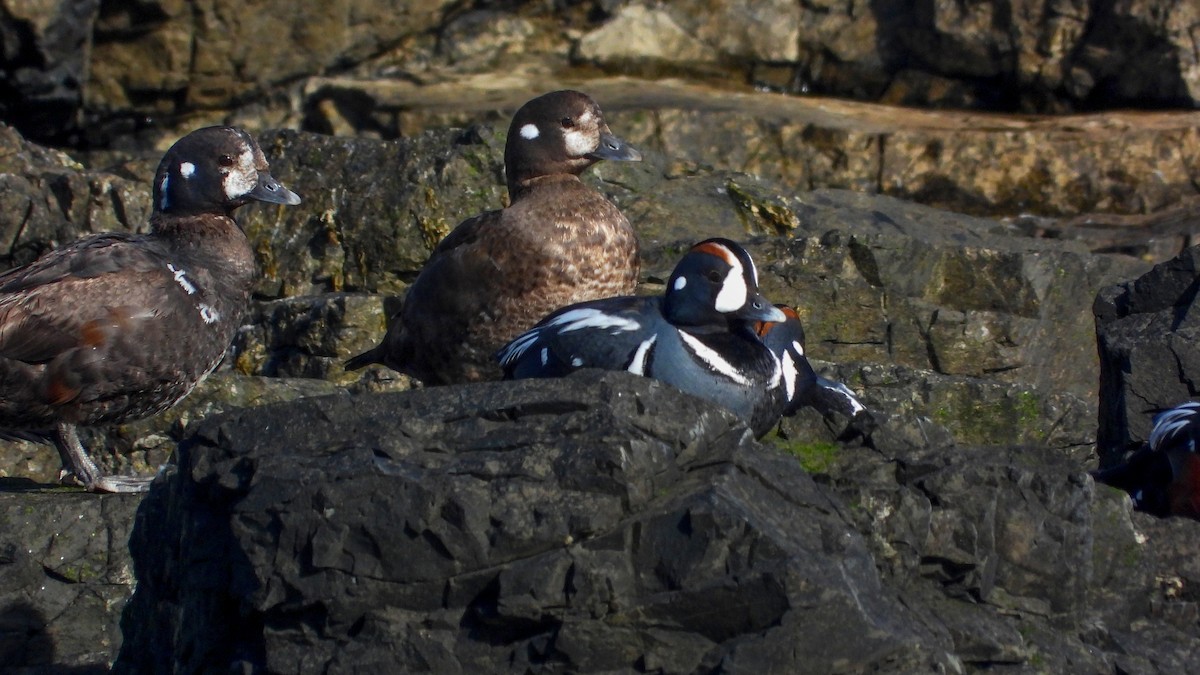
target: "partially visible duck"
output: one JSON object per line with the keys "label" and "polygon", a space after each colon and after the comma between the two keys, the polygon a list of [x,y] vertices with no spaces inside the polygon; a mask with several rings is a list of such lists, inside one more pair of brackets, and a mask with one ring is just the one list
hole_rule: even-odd
{"label": "partially visible duck", "polygon": [[1186,402],[1156,415],[1149,439],[1122,464],[1093,472],[1095,480],[1128,491],[1135,508],[1159,516],[1178,515],[1200,520],[1200,455],[1197,450],[1197,442],[1200,438],[1200,402]]}
{"label": "partially visible duck", "polygon": [[640,152],[612,134],[597,103],[584,93],[559,90],[536,98],[519,108],[512,121],[504,150],[510,206],[465,220],[437,245],[429,260],[407,292],[402,309],[393,317],[381,344],[346,361],[348,371],[378,362],[430,385],[500,378],[500,372],[492,357],[496,350],[554,309],[579,302],[634,292],[639,272],[637,239],[632,227],[614,204],[578,179],[584,170],[601,160],[640,161]]}

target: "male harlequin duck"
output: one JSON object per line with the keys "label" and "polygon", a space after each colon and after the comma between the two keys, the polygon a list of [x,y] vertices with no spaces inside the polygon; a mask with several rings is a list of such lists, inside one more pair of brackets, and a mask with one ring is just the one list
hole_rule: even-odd
{"label": "male harlequin duck", "polygon": [[267,161],[252,136],[240,129],[216,126],[192,132],[174,144],[161,161],[153,183],[153,206],[149,234],[109,233],[91,236],[49,253],[30,264],[0,275],[0,426],[7,436],[52,441],[61,455],[64,470],[91,491],[131,492],[145,490],[149,479],[105,476],[88,456],[77,437],[76,426],[123,422],[159,413],[178,403],[220,362],[245,312],[255,271],[253,251],[231,213],[252,200],[295,206],[301,199],[270,176]]}
{"label": "male harlequin duck", "polygon": [[836,411],[857,426],[873,427],[873,422],[867,409],[858,399],[856,394],[844,384],[817,375],[806,358],[804,346],[805,335],[799,316],[793,308],[785,305],[776,305],[787,319],[781,322],[757,322],[755,332],[772,353],[779,359],[784,386],[775,391],[772,405],[777,412],[775,418],[794,415],[801,407],[810,406],[825,416]]}
{"label": "male harlequin duck", "polygon": [[753,332],[753,321],[783,321],[786,317],[759,294],[756,267],[747,252],[733,241],[717,238],[698,243],[680,260],[669,278],[664,297],[616,297],[577,304],[560,309],[517,338],[497,354],[506,378],[558,377],[582,368],[619,369],[661,380],[688,393],[726,406],[749,423],[757,435],[767,432],[779,418],[765,402],[782,383],[779,362]]}
{"label": "male harlequin duck", "polygon": [[1197,442],[1200,438],[1200,402],[1187,402],[1156,415],[1149,440],[1121,465],[1093,472],[1096,480],[1127,491],[1130,495],[1136,508],[1158,516],[1177,515],[1200,519],[1200,454],[1197,449]]}
{"label": "male harlequin duck", "polygon": [[491,357],[497,349],[551,311],[568,304],[634,292],[639,271],[636,233],[615,205],[580,181],[579,174],[599,160],[638,161],[642,155],[610,132],[599,107],[587,94],[562,90],[534,98],[518,110],[508,131],[505,159],[510,206],[465,220],[440,242],[407,293],[402,310],[393,318],[381,344],[346,361],[348,371],[377,362],[433,385],[498,378],[501,374]]}

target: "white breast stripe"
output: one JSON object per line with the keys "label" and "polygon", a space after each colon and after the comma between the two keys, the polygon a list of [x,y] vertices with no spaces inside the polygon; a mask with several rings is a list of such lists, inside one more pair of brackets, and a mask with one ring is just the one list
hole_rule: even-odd
{"label": "white breast stripe", "polygon": [[685,344],[693,354],[712,370],[743,386],[750,386],[750,381],[715,351],[696,338],[685,331],[679,330],[678,332]]}
{"label": "white breast stripe", "polygon": [[549,325],[558,327],[559,331],[564,333],[587,328],[609,329],[615,332],[637,331],[641,326],[634,320],[606,313],[600,310],[587,308],[566,311],[551,321]]}
{"label": "white breast stripe", "polygon": [[167,268],[172,272],[174,279],[186,293],[190,295],[195,294],[196,288],[190,283],[186,277],[186,272],[181,269],[177,269],[173,264],[168,263]]}
{"label": "white breast stripe", "polygon": [[783,376],[787,399],[789,402],[794,400],[797,375],[798,375],[798,370],[790,352],[786,351],[783,353],[782,364]]}
{"label": "white breast stripe", "polygon": [[650,351],[657,339],[657,335],[653,335],[641,343],[635,352],[627,369],[628,372],[638,375],[645,376],[645,369]]}

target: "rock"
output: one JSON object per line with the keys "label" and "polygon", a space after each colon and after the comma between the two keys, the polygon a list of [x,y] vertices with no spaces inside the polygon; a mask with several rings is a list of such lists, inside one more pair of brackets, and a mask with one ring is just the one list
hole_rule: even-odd
{"label": "rock", "polygon": [[73,490],[37,490],[20,481],[0,480],[0,652],[6,673],[106,673],[123,640],[118,628],[119,616],[134,586],[133,565],[127,545],[140,495],[92,495]]}
{"label": "rock", "polygon": [[1123,457],[1128,444],[1143,442],[1149,437],[1153,414],[1193,397],[1200,382],[1200,352],[1195,345],[1200,333],[1200,321],[1196,313],[1197,275],[1200,271],[1200,248],[1193,246],[1135,279],[1104,288],[1098,295],[1093,308],[1100,356],[1100,420],[1097,440],[1104,466],[1112,465]]}
{"label": "rock", "polygon": [[83,102],[83,92],[91,66],[91,46],[94,27],[100,6],[99,0],[52,2],[5,2],[0,5],[0,118],[23,129],[30,136],[44,140],[67,141],[66,132],[76,130]]}
{"label": "rock", "polygon": [[863,450],[843,449],[840,468],[816,483],[793,459],[756,443],[732,414],[648,380],[623,373],[586,373],[560,380],[441,387],[393,394],[315,398],[206,420],[180,447],[180,464],[149,495],[131,545],[139,573],[139,585],[123,617],[125,641],[113,672],[254,669],[282,672],[383,667],[454,672],[558,668],[581,672],[621,670],[858,671],[904,672],[1009,666],[1106,672],[1119,663],[1151,664],[1151,673],[1191,664],[1200,642],[1198,627],[1169,624],[1151,614],[1156,575],[1191,575],[1190,561],[1154,557],[1138,540],[1126,499],[1108,489],[1097,490],[1085,472],[1035,449],[957,448],[917,462]]}
{"label": "rock", "polygon": [[230,107],[233,103],[266,94],[270,89],[300,77],[360,61],[383,52],[409,36],[434,28],[448,2],[357,2],[346,4],[272,2],[248,8],[222,0],[211,0],[195,5],[163,0],[108,8],[96,23],[86,99],[90,113],[105,116],[117,114],[170,115],[198,109]]}

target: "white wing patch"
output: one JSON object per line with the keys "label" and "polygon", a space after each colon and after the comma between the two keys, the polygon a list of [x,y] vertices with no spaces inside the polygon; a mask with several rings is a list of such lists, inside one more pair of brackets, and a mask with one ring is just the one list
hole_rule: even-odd
{"label": "white wing patch", "polygon": [[628,372],[638,375],[645,376],[645,370],[650,350],[657,340],[657,335],[653,335],[639,345],[635,352],[627,369]]}
{"label": "white wing patch", "polygon": [[748,379],[718,353],[693,336],[685,331],[679,330],[678,333],[692,353],[712,370],[743,386],[747,386],[751,384]]}
{"label": "white wing patch", "polygon": [[201,317],[205,324],[211,324],[220,320],[220,314],[213,308],[209,305],[204,303],[200,303],[196,305]]}
{"label": "white wing patch", "polygon": [[1154,425],[1148,442],[1150,447],[1155,450],[1159,450],[1161,445],[1168,442],[1177,434],[1192,424],[1196,415],[1200,413],[1200,403],[1188,402],[1162,413],[1155,418]]}
{"label": "white wing patch", "polygon": [[176,282],[188,295],[192,295],[196,293],[196,288],[186,277],[186,273],[184,270],[176,268],[173,264],[169,263],[167,264],[168,270],[173,273],[173,277]]}
{"label": "white wing patch", "polygon": [[640,324],[634,320],[606,313],[598,309],[582,308],[567,311],[552,320],[548,325],[557,327],[560,332],[564,333],[587,328],[606,329],[616,332],[624,332],[640,330]]}
{"label": "white wing patch", "polygon": [[[502,366],[507,366],[521,358],[524,353],[532,346],[536,343],[540,336],[540,330],[531,330],[514,339],[499,355],[499,359]],[[541,354],[542,364],[546,365],[548,357],[548,348],[543,348]]]}
{"label": "white wing patch", "polygon": [[527,123],[521,127],[519,132],[521,137],[527,140],[533,140],[539,137],[540,133],[538,127],[532,123]]}

